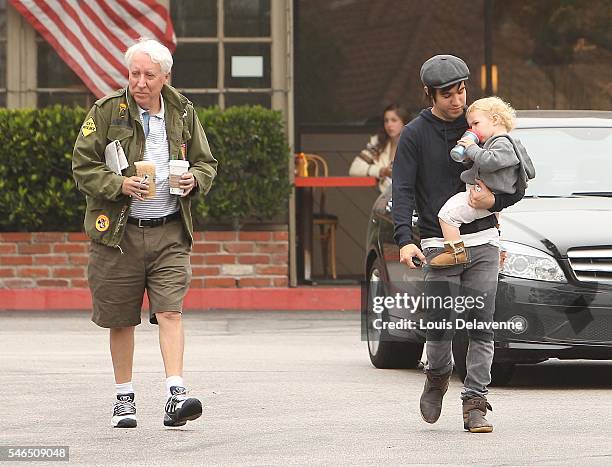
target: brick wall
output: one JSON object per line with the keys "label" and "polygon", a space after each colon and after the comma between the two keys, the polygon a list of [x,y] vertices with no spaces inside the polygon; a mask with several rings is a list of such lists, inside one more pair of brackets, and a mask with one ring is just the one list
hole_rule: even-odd
{"label": "brick wall", "polygon": [[[288,283],[288,231],[278,231],[248,231],[244,232],[220,231],[196,232],[191,260],[193,276],[191,288],[216,287],[286,287]],[[17,233],[0,233],[0,288],[66,287],[77,288],[87,288],[88,239],[85,234],[56,232]]]}

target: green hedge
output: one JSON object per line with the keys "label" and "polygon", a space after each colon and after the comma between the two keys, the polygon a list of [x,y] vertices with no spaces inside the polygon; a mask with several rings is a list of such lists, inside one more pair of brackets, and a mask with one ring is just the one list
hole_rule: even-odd
{"label": "green hedge", "polygon": [[[73,145],[86,113],[86,109],[58,106],[38,109],[18,110],[0,109],[0,231],[81,231],[85,204],[84,196],[76,189],[71,172],[71,160]],[[289,192],[288,169],[289,149],[282,128],[282,120],[279,112],[257,106],[253,107],[233,107],[223,111],[217,108],[198,109],[198,113],[205,129],[213,154],[219,160],[219,172],[211,191],[205,199],[198,198],[193,207],[197,225],[207,222],[240,224],[247,219],[269,220],[286,213]]]}
{"label": "green hedge", "polygon": [[204,203],[198,203],[195,211],[215,221],[238,223],[253,219],[267,221],[286,213],[290,188],[288,173],[289,149],[282,127],[282,113],[258,106],[244,107],[231,107],[223,111],[216,108],[198,109],[199,117],[204,126],[212,152],[219,162],[219,172],[212,190],[206,198]]}

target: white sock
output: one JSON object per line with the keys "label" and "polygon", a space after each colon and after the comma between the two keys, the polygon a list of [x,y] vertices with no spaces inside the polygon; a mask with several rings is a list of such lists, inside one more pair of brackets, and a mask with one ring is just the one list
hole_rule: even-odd
{"label": "white sock", "polygon": [[116,384],[116,395],[123,395],[127,394],[134,393],[132,382],[131,381],[129,382]]}
{"label": "white sock", "polygon": [[166,378],[166,383],[167,397],[170,397],[171,395],[170,391],[170,387],[174,386],[178,386],[185,387],[183,378],[180,376],[171,376]]}

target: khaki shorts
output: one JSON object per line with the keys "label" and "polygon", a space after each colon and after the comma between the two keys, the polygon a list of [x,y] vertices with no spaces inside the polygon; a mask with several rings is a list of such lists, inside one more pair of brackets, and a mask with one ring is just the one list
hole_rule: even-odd
{"label": "khaki shorts", "polygon": [[119,248],[110,247],[91,241],[88,271],[88,278],[93,301],[93,310],[92,321],[102,327],[109,328],[135,326],[141,323],[141,311],[145,289],[149,300],[149,319],[152,324],[158,324],[154,313],[167,311],[182,312],[183,301],[191,281],[190,246],[180,219],[160,226],[141,228],[135,225],[127,224],[124,236],[120,244],[123,255]]}

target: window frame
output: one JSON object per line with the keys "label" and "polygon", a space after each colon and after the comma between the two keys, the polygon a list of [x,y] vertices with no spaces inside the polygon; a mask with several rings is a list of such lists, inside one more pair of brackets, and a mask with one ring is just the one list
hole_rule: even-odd
{"label": "window frame", "polygon": [[[217,0],[217,36],[198,37],[188,36],[177,37],[177,47],[182,44],[217,44],[217,87],[213,88],[208,87],[194,88],[181,87],[177,89],[182,93],[187,94],[217,94],[217,105],[222,109],[226,108],[226,100],[227,94],[236,94],[240,93],[255,94],[264,94],[272,97],[273,90],[272,87],[259,88],[249,87],[240,88],[232,87],[226,87],[225,78],[226,67],[225,66],[225,44],[268,44],[272,49],[272,25],[270,25],[270,35],[266,36],[251,36],[237,37],[225,36],[225,0]],[[264,63],[272,74],[272,57],[269,63]],[[271,1],[270,10],[274,7]],[[270,58],[272,54],[272,51],[270,51]]]}
{"label": "window frame", "polygon": [[[68,87],[39,87],[38,72],[36,72],[36,86],[34,90],[36,95],[37,106],[38,108],[38,102],[41,94],[45,94],[49,97],[56,93],[69,94],[82,94],[86,95],[85,100],[81,105],[85,108],[91,107],[96,100],[96,98],[86,85],[82,81],[77,84],[73,84]],[[40,43],[46,43],[46,40],[36,31],[35,40],[35,47],[37,57],[38,55],[38,48]],[[67,64],[66,65],[58,55],[58,59],[71,71]]]}
{"label": "window frame", "polygon": [[7,2],[4,2],[4,8],[1,8],[5,18],[5,28],[4,32],[0,37],[0,49],[3,49],[4,53],[4,87],[0,87],[0,102],[4,101],[3,105],[0,105],[0,107],[6,107],[8,90],[8,82],[7,84],[8,76],[8,58],[7,54],[8,50],[7,43],[8,45],[8,23],[9,19],[8,8]]}

